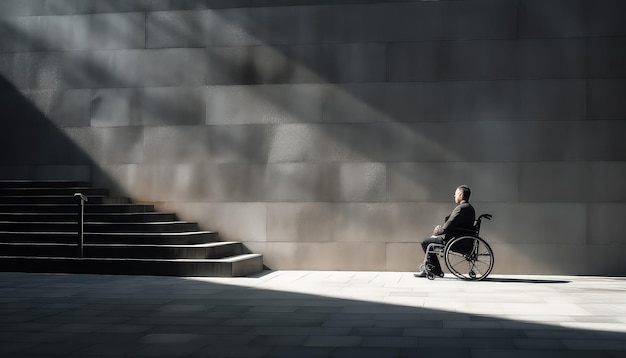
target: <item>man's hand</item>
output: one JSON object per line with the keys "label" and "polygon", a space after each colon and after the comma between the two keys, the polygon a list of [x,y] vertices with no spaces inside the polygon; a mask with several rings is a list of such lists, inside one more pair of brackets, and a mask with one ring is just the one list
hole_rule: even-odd
{"label": "man's hand", "polygon": [[434,229],[433,231],[433,235],[438,235],[438,234],[440,231],[442,227],[441,225],[437,225]]}

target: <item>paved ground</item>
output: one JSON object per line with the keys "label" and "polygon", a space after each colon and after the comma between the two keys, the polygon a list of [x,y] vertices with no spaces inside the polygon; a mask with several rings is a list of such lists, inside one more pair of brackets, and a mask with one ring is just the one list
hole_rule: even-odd
{"label": "paved ground", "polygon": [[215,357],[466,357],[497,358],[534,357],[626,357],[626,278],[530,276],[494,276],[485,282],[464,282],[450,277],[433,281],[413,277],[411,273],[277,271],[246,278],[177,278],[167,277],[0,273],[0,357]]}

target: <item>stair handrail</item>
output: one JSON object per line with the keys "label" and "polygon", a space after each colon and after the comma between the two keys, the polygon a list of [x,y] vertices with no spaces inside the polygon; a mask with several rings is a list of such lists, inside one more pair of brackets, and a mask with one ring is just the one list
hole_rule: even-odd
{"label": "stair handrail", "polygon": [[88,201],[88,197],[78,191],[77,193],[74,193],[74,197],[78,199],[78,206],[77,210],[78,218],[78,253],[79,257],[83,258],[84,236],[84,203]]}

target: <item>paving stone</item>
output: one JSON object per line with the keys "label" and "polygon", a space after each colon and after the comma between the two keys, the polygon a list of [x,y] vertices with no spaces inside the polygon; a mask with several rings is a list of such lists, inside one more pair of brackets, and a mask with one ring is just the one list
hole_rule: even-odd
{"label": "paving stone", "polygon": [[444,321],[424,319],[424,320],[405,321],[403,320],[383,320],[378,322],[377,325],[381,327],[389,327],[412,328],[418,328],[439,329],[443,328]]}
{"label": "paving stone", "polygon": [[376,320],[370,319],[349,319],[345,320],[341,319],[332,319],[334,320],[329,320],[324,323],[324,327],[372,327],[376,324]]}
{"label": "paving stone", "polygon": [[402,336],[403,329],[399,328],[392,328],[360,327],[356,327],[351,330],[351,334],[367,337],[370,336],[384,336],[393,337]]}
{"label": "paving stone", "polygon": [[332,348],[308,347],[290,347],[288,348],[282,347],[275,348],[266,355],[269,358],[291,358],[295,357],[302,358],[315,358],[332,357],[334,349]]}
{"label": "paving stone", "polygon": [[153,328],[151,326],[141,325],[117,324],[111,325],[104,326],[96,332],[109,333],[123,333],[125,334],[145,332]]}
{"label": "paving stone", "polygon": [[459,329],[441,329],[419,328],[408,328],[404,330],[403,335],[407,336],[422,337],[446,337],[450,338],[459,337],[463,337],[463,331]]}
{"label": "paving stone", "polygon": [[400,350],[398,349],[380,348],[372,347],[356,347],[354,348],[344,348],[334,349],[332,356],[334,358],[396,358],[399,356]]}
{"label": "paving stone", "polygon": [[522,338],[526,337],[522,330],[498,329],[463,329],[463,337],[478,337],[483,338],[487,337],[500,338]]}
{"label": "paving stone", "polygon": [[212,346],[206,347],[194,353],[192,356],[196,357],[235,358],[253,358],[264,357],[267,353],[271,351],[272,347],[253,345],[248,345],[244,346],[218,347]]}
{"label": "paving stone", "polygon": [[3,342],[0,346],[0,354],[3,356],[9,356],[15,354],[24,350],[30,347],[32,345],[31,344],[23,342]]}
{"label": "paving stone", "polygon": [[475,356],[468,350],[458,349],[452,349],[444,347],[440,347],[436,348],[428,348],[406,349],[402,349],[399,358],[429,357],[448,358],[470,358]]}
{"label": "paving stone", "polygon": [[565,347],[569,349],[576,350],[599,350],[622,351],[626,351],[626,341],[622,340],[597,340],[591,339],[587,340],[582,339],[578,340],[563,340],[562,342]]}
{"label": "paving stone", "polygon": [[300,336],[292,335],[290,336],[259,336],[252,340],[251,344],[277,347],[286,346],[302,346],[304,342],[307,338],[306,336]]}
{"label": "paving stone", "polygon": [[453,339],[436,337],[422,338],[418,337],[418,346],[427,348],[438,347],[473,349],[483,348],[486,349],[500,349],[515,348],[512,339],[508,339],[485,337],[475,337],[469,338],[461,337],[457,337]]}
{"label": "paving stone", "polygon": [[[4,356],[37,357],[254,357],[415,357],[426,356],[449,357],[592,357],[621,358],[626,356],[626,331],[626,304],[620,299],[626,288],[625,278],[533,276],[493,277],[496,281],[468,282],[450,278],[432,281],[417,279],[411,273],[393,272],[299,272],[277,271],[254,277],[225,279],[90,275],[68,275],[0,273],[0,290],[7,295],[0,296],[0,354]],[[388,298],[409,291],[440,305],[439,309],[388,302]],[[340,298],[347,292],[350,298]]]}
{"label": "paving stone", "polygon": [[128,356],[131,352],[136,350],[135,346],[131,344],[117,344],[117,342],[103,342],[91,345],[84,348],[76,350],[72,354],[76,356],[87,356],[91,357],[96,356]]}
{"label": "paving stone", "polygon": [[368,337],[364,337],[362,344],[362,346],[367,347],[376,347],[399,348],[405,348],[418,347],[418,341],[416,337],[408,337],[390,336],[378,335],[380,336]]}
{"label": "paving stone", "polygon": [[448,328],[479,329],[498,329],[502,326],[500,322],[493,322],[471,321],[449,321],[444,323],[444,328]]}
{"label": "paving stone", "polygon": [[255,327],[249,330],[249,334],[260,335],[298,335],[324,336],[325,335],[331,336],[338,335],[346,335],[350,331],[349,327],[336,328],[334,327],[275,327]]}
{"label": "paving stone", "polygon": [[506,350],[498,349],[488,350],[478,349],[472,351],[472,357],[491,358],[501,357],[520,358],[524,357],[525,358],[529,357],[538,358],[607,358],[610,356],[606,353],[601,351],[569,351],[561,350],[563,351],[555,350]]}
{"label": "paving stone", "polygon": [[514,343],[518,348],[522,350],[529,349],[552,349],[556,350],[565,348],[561,340],[551,339],[515,339]]}
{"label": "paving stone", "polygon": [[363,341],[363,337],[357,336],[310,336],[306,341],[304,345],[312,347],[342,347],[357,346]]}

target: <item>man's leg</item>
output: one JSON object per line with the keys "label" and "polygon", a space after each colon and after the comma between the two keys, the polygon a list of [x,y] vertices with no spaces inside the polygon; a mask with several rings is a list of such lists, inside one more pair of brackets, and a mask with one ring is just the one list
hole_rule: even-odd
{"label": "man's leg", "polygon": [[[433,274],[440,276],[443,272],[441,268],[437,254],[433,253],[429,253],[427,260],[427,263],[433,265],[433,271],[432,269]],[[426,253],[429,244],[434,243],[443,245],[444,243],[443,237],[439,236],[432,236],[424,240],[421,244],[424,252]]]}

